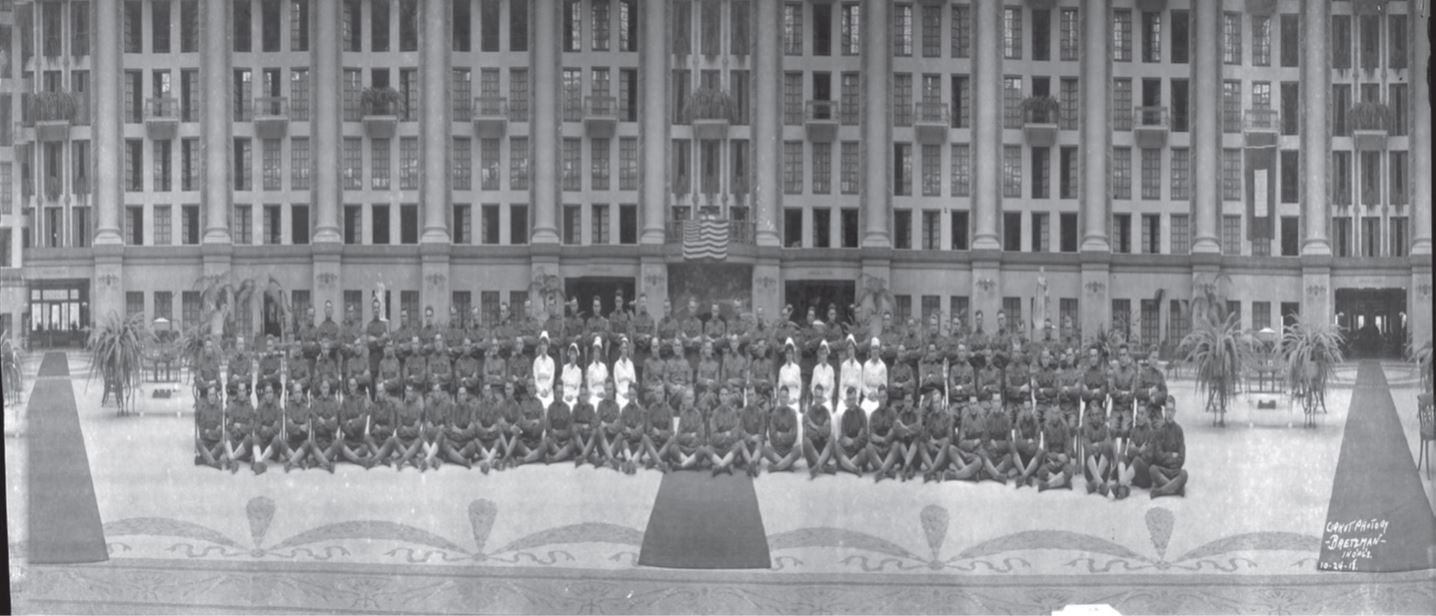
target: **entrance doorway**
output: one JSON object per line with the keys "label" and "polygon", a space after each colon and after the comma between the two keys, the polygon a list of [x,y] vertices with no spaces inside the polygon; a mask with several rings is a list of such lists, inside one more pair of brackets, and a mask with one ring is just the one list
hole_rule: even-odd
{"label": "entrance doorway", "polygon": [[90,325],[90,319],[88,299],[90,281],[86,279],[33,280],[30,287],[30,347],[35,348],[51,348],[84,346],[86,339],[86,331]]}
{"label": "entrance doorway", "polygon": [[1335,304],[1337,324],[1341,327],[1346,338],[1348,356],[1355,358],[1398,358],[1402,356],[1407,332],[1406,290],[1397,288],[1382,289],[1337,289],[1335,293]]}
{"label": "entrance doorway", "polygon": [[798,322],[804,319],[809,308],[814,308],[819,319],[825,319],[827,309],[830,304],[836,307],[840,321],[851,323],[855,317],[849,308],[856,302],[856,282],[847,280],[791,280],[785,282],[784,295],[785,304],[792,305],[794,310],[793,319]]}
{"label": "entrance doorway", "polygon": [[[626,303],[635,301],[635,279],[630,277],[580,277],[565,279],[565,295],[567,299],[578,299],[579,313],[591,317],[592,303],[595,297],[599,298],[605,315],[611,314],[615,309],[614,301],[616,293],[621,290]],[[631,311],[634,307],[631,305],[624,308]]]}

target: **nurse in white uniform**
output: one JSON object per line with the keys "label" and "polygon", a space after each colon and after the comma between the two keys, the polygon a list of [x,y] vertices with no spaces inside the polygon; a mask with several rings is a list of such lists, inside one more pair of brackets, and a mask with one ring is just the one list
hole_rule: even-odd
{"label": "nurse in white uniform", "polygon": [[871,341],[868,353],[868,357],[863,367],[863,407],[870,415],[881,403],[879,399],[879,388],[888,385],[888,368],[881,358],[881,341],[874,336]]}
{"label": "nurse in white uniform", "polygon": [[834,394],[836,390],[836,378],[834,369],[829,361],[830,349],[826,341],[821,341],[818,348],[816,361],[813,368],[810,379],[810,389],[813,402],[817,401],[819,397],[818,392],[821,386],[822,396],[830,409],[834,409]]}
{"label": "nurse in white uniform", "polygon": [[624,335],[620,340],[620,356],[614,363],[612,370],[616,393],[615,400],[621,410],[628,405],[630,387],[637,385],[636,368],[631,358],[631,346],[628,338]]}
{"label": "nurse in white uniform", "polygon": [[561,376],[563,388],[567,392],[574,392],[576,396],[583,385],[583,370],[578,366],[579,348],[577,343],[571,343],[568,348],[568,355],[567,360],[563,367]]}
{"label": "nurse in white uniform", "polygon": [[546,409],[554,400],[555,374],[556,376],[554,360],[548,353],[549,334],[545,331],[540,334],[537,346],[537,350],[532,367],[532,375],[535,382],[536,396]]}
{"label": "nurse in white uniform", "polygon": [[602,337],[595,336],[590,363],[587,369],[587,382],[590,399],[588,403],[596,409],[603,396],[605,385],[609,377],[609,371],[606,361],[605,349]]}
{"label": "nurse in white uniform", "polygon": [[849,388],[853,388],[860,392],[863,392],[862,363],[856,358],[857,350],[857,344],[855,338],[851,334],[847,336],[843,351],[844,359],[840,364],[837,392],[845,393]]}
{"label": "nurse in white uniform", "polygon": [[779,368],[778,381],[779,388],[788,387],[788,399],[784,402],[801,413],[803,408],[800,404],[802,391],[801,369],[797,361],[797,353],[796,346],[792,338],[788,338],[784,344],[785,363]]}

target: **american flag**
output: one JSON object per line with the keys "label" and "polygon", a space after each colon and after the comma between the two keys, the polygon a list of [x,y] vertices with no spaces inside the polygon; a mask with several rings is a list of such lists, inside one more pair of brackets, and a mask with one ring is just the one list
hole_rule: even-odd
{"label": "american flag", "polygon": [[730,238],[729,222],[723,219],[703,218],[701,219],[685,221],[683,225],[683,255],[686,260],[726,260]]}

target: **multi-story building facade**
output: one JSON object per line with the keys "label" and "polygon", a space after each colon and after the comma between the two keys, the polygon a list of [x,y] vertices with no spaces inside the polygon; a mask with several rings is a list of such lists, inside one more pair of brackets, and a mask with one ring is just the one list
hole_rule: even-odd
{"label": "multi-story building facade", "polygon": [[[1191,299],[1209,285],[1221,286],[1247,329],[1278,328],[1291,313],[1378,328],[1394,340],[1431,337],[1430,177],[1426,23],[1415,2],[1396,0],[968,0],[956,1],[602,0],[50,0],[4,3],[0,13],[13,23],[0,93],[5,122],[0,161],[5,284],[29,295],[3,308],[11,321],[51,342],[113,310],[193,324],[202,310],[193,282],[207,275],[276,282],[296,305],[354,305],[367,320],[374,293],[407,310],[516,306],[553,275],[580,298],[642,293],[656,314],[664,297],[737,295],[774,316],[782,304],[852,303],[873,286],[892,293],[899,318],[997,313],[1032,321],[1039,278],[1047,290],[1046,315],[1092,331],[1117,325],[1146,342],[1180,339]],[[682,256],[683,223],[701,216],[728,220],[727,261],[695,270]],[[272,328],[256,296],[239,329]]]}

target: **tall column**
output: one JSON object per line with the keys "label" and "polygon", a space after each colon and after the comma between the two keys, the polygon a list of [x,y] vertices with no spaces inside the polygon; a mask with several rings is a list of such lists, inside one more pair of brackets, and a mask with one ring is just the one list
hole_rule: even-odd
{"label": "tall column", "polygon": [[[226,3],[204,3],[202,74],[205,95],[201,98],[204,102],[203,132],[205,159],[205,182],[203,197],[205,202],[206,220],[204,244],[231,244],[228,217],[233,186],[230,181],[230,153],[232,149],[232,123],[230,88],[231,72],[230,55],[230,5]],[[96,70],[98,80],[105,71]]]}
{"label": "tall column", "polygon": [[863,124],[865,173],[862,188],[863,205],[865,214],[865,232],[862,244],[863,249],[883,249],[892,247],[890,226],[892,195],[892,138],[890,104],[891,86],[890,72],[892,52],[891,0],[865,0],[865,26],[863,34],[863,71],[864,89]]}
{"label": "tall column", "polygon": [[448,224],[450,197],[448,182],[450,167],[448,158],[452,127],[450,100],[448,89],[450,70],[449,4],[444,2],[422,2],[421,7],[421,104],[422,172],[421,199],[424,215],[424,226],[420,242],[422,278],[421,301],[424,307],[432,307],[437,315],[447,315],[451,298],[450,289],[450,235]]}
{"label": "tall column", "polygon": [[1327,226],[1330,217],[1329,200],[1328,156],[1330,151],[1330,139],[1327,117],[1329,90],[1329,59],[1328,28],[1330,3],[1326,2],[1302,3],[1302,75],[1303,105],[1302,128],[1304,203],[1303,213],[1304,239],[1301,250],[1303,273],[1301,316],[1311,322],[1331,322],[1334,291],[1331,287],[1330,272],[1332,254],[1327,234]]}
{"label": "tall column", "polygon": [[[973,99],[975,115],[973,134],[973,157],[975,161],[974,235],[972,247],[975,251],[997,251],[1001,249],[998,231],[998,218],[1001,202],[1001,173],[1003,121],[1001,10],[1002,0],[975,0],[975,83]],[[992,318],[992,314],[984,309],[985,317]]]}
{"label": "tall column", "polygon": [[558,18],[559,0],[535,0],[530,3],[535,35],[530,39],[533,50],[534,116],[531,122],[531,154],[530,167],[533,171],[533,193],[534,223],[532,245],[557,245],[560,239],[557,232],[556,213],[559,203],[559,114],[560,30]]}
{"label": "tall column", "polygon": [[[333,302],[340,314],[344,313],[342,289],[342,237],[339,225],[339,210],[342,199],[340,176],[342,143],[341,134],[343,102],[341,98],[342,86],[339,1],[322,0],[311,5],[314,12],[311,44],[313,69],[311,73],[314,109],[321,111],[310,115],[311,134],[314,144],[312,168],[314,181],[312,185],[313,205],[316,209],[316,224],[312,245],[312,285],[314,306],[322,306],[326,301]],[[369,303],[363,301],[356,309],[362,317],[369,314]]]}
{"label": "tall column", "polygon": [[1411,252],[1412,278],[1408,324],[1413,340],[1418,347],[1433,338],[1431,313],[1433,308],[1432,287],[1432,196],[1430,171],[1432,167],[1431,148],[1432,144],[1430,99],[1427,79],[1430,48],[1428,36],[1429,16],[1415,10],[1411,16],[1412,30],[1411,94],[1409,107],[1412,112],[1410,146],[1412,193],[1410,201],[1412,238]]}
{"label": "tall column", "polygon": [[[1193,254],[1217,255],[1222,251],[1218,238],[1219,211],[1221,206],[1220,163],[1222,127],[1219,122],[1222,103],[1220,25],[1222,11],[1221,2],[1195,2],[1194,6],[1196,47],[1192,63],[1194,72],[1192,106],[1193,117],[1194,183],[1194,203],[1195,232],[1191,250]],[[1304,60],[1303,66],[1316,65],[1316,61]],[[1325,34],[1317,38],[1325,40]]]}
{"label": "tall column", "polygon": [[641,128],[643,141],[642,208],[642,232],[639,243],[659,246],[665,242],[665,223],[669,190],[667,181],[668,151],[669,50],[668,7],[666,2],[650,2],[645,4],[640,18],[643,22],[641,45],[642,123]]}
{"label": "tall column", "polygon": [[782,84],[782,62],[781,1],[754,2],[756,12],[756,38],[753,59],[755,73],[753,77],[755,103],[756,107],[752,131],[755,148],[755,202],[758,222],[756,240],[759,246],[778,247],[782,244],[778,232],[782,214],[781,149],[783,127],[780,112],[780,88]]}
{"label": "tall column", "polygon": [[315,15],[313,26],[313,45],[314,66],[312,70],[314,107],[318,112],[311,115],[310,125],[314,142],[314,178],[313,191],[317,214],[314,244],[342,243],[338,213],[341,200],[340,179],[341,128],[343,103],[340,98],[342,90],[339,2],[324,0],[312,5]]}
{"label": "tall column", "polygon": [[94,4],[96,13],[96,30],[94,54],[95,74],[93,137],[96,156],[96,197],[98,212],[93,251],[95,262],[92,319],[100,324],[111,315],[124,315],[124,290],[123,257],[125,240],[121,234],[120,218],[123,199],[121,176],[123,149],[121,108],[122,92],[121,2],[99,2]]}
{"label": "tall column", "polygon": [[1084,337],[1090,337],[1110,326],[1111,319],[1110,284],[1110,164],[1112,117],[1110,106],[1111,73],[1110,54],[1111,29],[1110,0],[1089,0],[1080,7],[1083,32],[1082,71],[1080,82],[1082,101],[1081,133],[1083,148],[1081,195],[1081,215],[1083,234],[1080,257],[1081,261],[1080,327]]}

